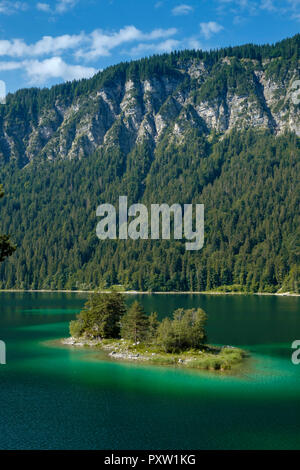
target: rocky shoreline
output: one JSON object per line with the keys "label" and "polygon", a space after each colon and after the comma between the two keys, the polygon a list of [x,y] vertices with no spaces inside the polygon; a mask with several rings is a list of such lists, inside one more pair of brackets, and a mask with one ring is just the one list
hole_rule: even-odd
{"label": "rocky shoreline", "polygon": [[137,360],[141,361],[146,360],[148,361],[156,355],[156,353],[151,353],[151,357],[137,353],[130,352],[129,350],[124,350],[120,351],[117,344],[105,344],[100,340],[77,340],[72,337],[62,340],[62,344],[67,346],[82,347],[100,348],[108,353],[108,356],[114,359],[133,360]]}
{"label": "rocky shoreline", "polygon": [[71,337],[60,341],[65,346],[77,348],[82,348],[86,347],[104,351],[111,360],[147,363],[149,364],[165,366],[170,365],[195,369],[199,369],[219,371],[227,371],[241,364],[244,358],[248,356],[245,352],[237,348],[230,346],[224,346],[220,347],[212,346],[207,346],[205,350],[193,351],[187,351],[180,353],[164,353],[153,349],[153,347],[129,342],[125,340],[108,340],[77,338]]}

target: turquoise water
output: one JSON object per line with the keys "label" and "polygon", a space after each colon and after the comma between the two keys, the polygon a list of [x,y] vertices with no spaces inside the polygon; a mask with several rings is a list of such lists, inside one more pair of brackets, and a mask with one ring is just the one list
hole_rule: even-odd
{"label": "turquoise water", "polygon": [[175,308],[197,306],[204,308],[208,314],[208,333],[210,342],[218,344],[232,344],[248,349],[251,353],[251,358],[241,373],[228,375],[119,363],[106,360],[99,361],[99,353],[49,346],[47,341],[68,336],[68,323],[80,309],[85,301],[85,296],[80,294],[36,294],[0,293],[0,339],[5,341],[7,346],[7,365],[0,367],[0,449],[9,449],[242,449],[300,449],[300,367],[291,363],[291,343],[300,337],[300,299],[269,296],[148,295],[127,297],[129,303],[138,298],[149,312],[156,310],[161,317],[170,314]]}

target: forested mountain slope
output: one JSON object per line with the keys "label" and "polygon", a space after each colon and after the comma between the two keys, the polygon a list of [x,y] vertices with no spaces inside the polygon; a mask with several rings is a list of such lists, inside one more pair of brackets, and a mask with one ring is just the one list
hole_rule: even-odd
{"label": "forested mountain slope", "polygon": [[[90,79],[57,86],[47,90],[22,90],[8,97],[6,106],[0,107],[0,181],[4,183],[7,195],[1,206],[0,230],[11,233],[19,248],[11,259],[0,266],[1,288],[88,288],[97,286],[103,278],[110,284],[121,283],[130,288],[145,290],[203,290],[235,284],[254,291],[298,290],[299,242],[299,169],[300,106],[292,99],[293,85],[299,77],[299,55],[300,35],[272,46],[257,46],[249,45],[210,52],[186,51],[151,58],[112,67]],[[200,252],[185,252],[184,242],[172,241],[99,241],[96,236],[96,208],[102,201],[117,204],[119,195],[128,195],[130,203],[205,203],[205,246]]]}

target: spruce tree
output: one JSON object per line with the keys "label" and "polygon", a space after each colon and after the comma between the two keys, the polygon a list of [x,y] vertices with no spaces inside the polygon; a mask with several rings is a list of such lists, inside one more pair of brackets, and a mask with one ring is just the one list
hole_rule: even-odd
{"label": "spruce tree", "polygon": [[131,340],[135,343],[145,340],[147,336],[149,325],[149,320],[143,308],[139,302],[135,301],[129,309],[122,319],[121,336],[125,339]]}
{"label": "spruce tree", "polygon": [[158,320],[158,316],[156,312],[154,312],[150,314],[148,321],[149,322],[147,339],[150,343],[154,342],[156,340],[158,327],[159,327],[160,323]]}
{"label": "spruce tree", "polygon": [[120,321],[126,310],[124,296],[116,291],[105,293],[99,291],[92,294],[81,313],[78,316],[76,321],[70,324],[70,333],[79,336],[86,335],[92,337],[99,337],[103,339],[116,338],[120,338]]}

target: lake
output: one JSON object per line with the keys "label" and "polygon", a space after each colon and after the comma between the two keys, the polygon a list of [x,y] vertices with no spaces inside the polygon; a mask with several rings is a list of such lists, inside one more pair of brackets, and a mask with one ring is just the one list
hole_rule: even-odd
{"label": "lake", "polygon": [[81,309],[86,299],[86,294],[48,293],[0,293],[0,340],[5,341],[7,348],[7,364],[0,367],[0,449],[106,449],[110,450],[155,449],[181,450],[204,449],[300,449],[300,367],[291,363],[291,343],[300,337],[300,297],[209,295],[142,295],[126,296],[128,303],[136,299],[143,304],[147,312],[157,311],[161,319],[177,308],[201,307],[208,313],[208,335],[210,343],[240,346],[251,353],[251,357],[239,373],[201,372],[114,362],[107,359],[99,360],[101,354],[86,350],[75,350],[46,344],[50,341],[68,336],[68,323]]}

